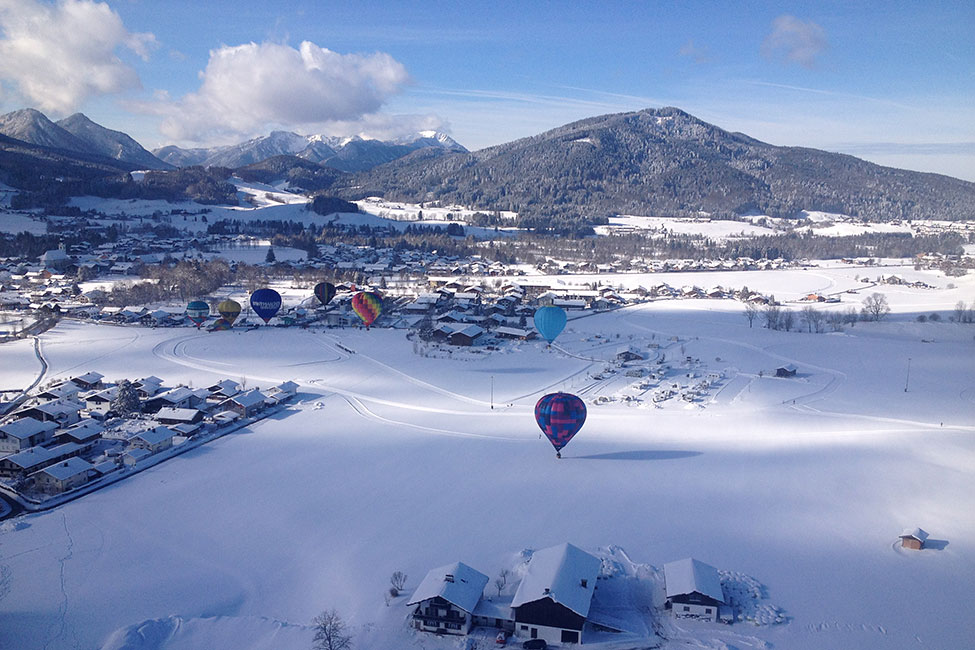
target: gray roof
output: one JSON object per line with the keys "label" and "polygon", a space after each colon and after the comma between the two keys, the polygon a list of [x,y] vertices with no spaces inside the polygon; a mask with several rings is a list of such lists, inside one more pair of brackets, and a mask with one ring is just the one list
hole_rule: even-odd
{"label": "gray roof", "polygon": [[77,457],[73,457],[66,460],[45,468],[36,473],[44,473],[58,480],[66,480],[94,468],[89,462]]}
{"label": "gray roof", "polygon": [[412,605],[438,596],[467,612],[473,612],[479,600],[488,581],[488,577],[474,569],[460,562],[455,563],[430,570],[418,586],[407,605]]}
{"label": "gray roof", "polygon": [[29,469],[49,463],[54,459],[77,451],[81,449],[80,445],[76,443],[67,443],[51,448],[36,446],[8,456],[2,459],[23,469]]}
{"label": "gray roof", "polygon": [[151,445],[154,445],[173,437],[175,433],[167,427],[162,426],[134,435],[127,440],[141,439]]}
{"label": "gray roof", "polygon": [[20,439],[25,439],[42,432],[55,430],[57,427],[56,423],[50,422],[42,422],[32,417],[24,417],[0,426],[0,432],[10,437]]}
{"label": "gray roof", "polygon": [[724,596],[717,570],[712,566],[692,558],[680,560],[664,564],[667,598],[696,592],[720,602],[725,602]]}
{"label": "gray roof", "polygon": [[911,529],[905,529],[903,533],[898,537],[903,538],[914,538],[922,542],[926,541],[929,535],[926,531],[918,527]]}
{"label": "gray roof", "polygon": [[513,608],[545,598],[549,598],[583,617],[588,615],[601,564],[598,558],[568,543],[563,544],[536,551],[529,562],[527,571],[515,594],[512,604]]}

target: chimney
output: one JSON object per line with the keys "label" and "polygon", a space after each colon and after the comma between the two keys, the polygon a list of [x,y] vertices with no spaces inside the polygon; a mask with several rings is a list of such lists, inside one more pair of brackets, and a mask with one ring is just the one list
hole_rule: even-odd
{"label": "chimney", "polygon": [[444,579],[446,583],[447,582],[453,583],[454,581],[454,576],[451,574],[446,574]]}
{"label": "chimney", "polygon": [[587,579],[581,579],[580,583],[582,588],[587,588]]}

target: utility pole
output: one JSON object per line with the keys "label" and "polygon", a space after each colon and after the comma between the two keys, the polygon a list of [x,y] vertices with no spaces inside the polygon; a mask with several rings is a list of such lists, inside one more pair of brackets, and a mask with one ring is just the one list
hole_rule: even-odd
{"label": "utility pole", "polygon": [[494,408],[494,377],[492,374],[491,379],[491,410],[495,409]]}
{"label": "utility pole", "polygon": [[909,378],[910,372],[911,358],[908,358],[907,372],[906,376],[904,392],[908,392]]}

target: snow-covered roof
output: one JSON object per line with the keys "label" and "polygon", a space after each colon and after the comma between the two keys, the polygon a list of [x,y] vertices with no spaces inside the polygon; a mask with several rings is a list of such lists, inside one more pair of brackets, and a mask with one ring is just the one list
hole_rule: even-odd
{"label": "snow-covered roof", "polygon": [[548,597],[583,617],[587,617],[601,564],[598,558],[568,543],[558,545],[534,552],[529,562],[527,572],[519,586],[512,602],[513,608]]}
{"label": "snow-covered roof", "polygon": [[181,421],[191,421],[201,412],[197,409],[166,407],[161,407],[155,416],[157,420],[162,419],[169,419]]}
{"label": "snow-covered roof", "polygon": [[99,436],[104,431],[104,427],[94,419],[90,418],[86,418],[71,426],[67,429],[65,433],[78,440],[85,440]]}
{"label": "snow-covered roof", "polygon": [[80,376],[72,377],[70,381],[78,381],[83,382],[89,384],[93,384],[102,380],[105,376],[97,372],[92,371]]}
{"label": "snow-covered roof", "polygon": [[46,463],[50,463],[55,459],[75,452],[81,449],[81,446],[76,443],[67,443],[51,448],[47,448],[39,446],[35,446],[14,454],[8,456],[2,459],[23,469],[29,469],[41,466]]}
{"label": "snow-covered roof", "polygon": [[717,570],[712,566],[693,558],[687,558],[682,560],[671,562],[664,565],[666,587],[666,596],[670,598],[675,596],[684,595],[696,592],[720,602],[725,602],[724,596]]}
{"label": "snow-covered roof", "polygon": [[89,462],[77,457],[72,457],[66,460],[45,468],[37,472],[46,474],[57,480],[66,480],[94,468]]}
{"label": "snow-covered roof", "polygon": [[488,581],[488,577],[476,570],[460,562],[455,563],[430,570],[426,575],[407,604],[412,605],[438,596],[467,612],[473,612],[479,600]]}
{"label": "snow-covered roof", "polygon": [[9,437],[20,439],[25,439],[40,433],[57,429],[57,424],[53,422],[42,422],[32,417],[24,417],[0,426],[0,432]]}
{"label": "snow-covered roof", "polygon": [[913,538],[917,539],[922,542],[923,542],[928,538],[929,534],[925,531],[918,527],[911,529],[905,529],[903,533],[898,537],[903,538]]}
{"label": "snow-covered roof", "polygon": [[247,392],[236,395],[229,400],[227,400],[246,408],[261,404],[265,402],[265,396],[257,389],[253,389]]}
{"label": "snow-covered roof", "polygon": [[150,430],[139,433],[129,438],[129,442],[135,439],[139,439],[151,445],[157,444],[173,437],[175,433],[167,427],[161,426]]}

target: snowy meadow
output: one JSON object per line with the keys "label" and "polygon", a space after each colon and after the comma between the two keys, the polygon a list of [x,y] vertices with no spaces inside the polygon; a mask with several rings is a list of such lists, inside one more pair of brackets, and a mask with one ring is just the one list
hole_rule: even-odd
{"label": "snowy meadow", "polygon": [[[50,365],[44,381],[93,370],[111,380],[152,375],[198,387],[226,378],[261,387],[292,379],[300,385],[297,401],[269,418],[70,503],[0,524],[0,562],[10,567],[10,591],[0,602],[0,646],[14,648],[181,649],[211,647],[306,649],[312,646],[311,618],[325,609],[337,609],[353,631],[355,648],[460,648],[462,642],[409,630],[407,598],[429,569],[459,560],[492,577],[509,568],[517,575],[523,552],[566,542],[617,561],[623,576],[648,588],[628,590],[614,601],[632,625],[624,633],[595,635],[583,641],[602,648],[964,648],[975,638],[975,618],[967,606],[975,574],[975,327],[945,321],[956,301],[975,297],[971,276],[951,280],[898,266],[906,278],[923,277],[934,289],[879,286],[893,309],[888,319],[829,333],[772,331],[746,321],[737,300],[661,300],[570,320],[554,348],[537,341],[503,343],[498,351],[418,347],[396,329],[265,329],[213,333],[63,322],[40,337],[40,350]],[[672,620],[662,607],[656,575],[664,563],[692,556],[737,576],[784,621],[740,621],[730,626]],[[694,280],[749,287],[790,301],[813,291],[855,288],[854,269],[824,267],[816,270],[696,275]],[[586,424],[558,458],[533,421],[533,407],[541,395],[558,389],[581,395],[589,408]],[[0,345],[0,374],[7,387],[30,385],[41,370],[29,342]],[[647,358],[634,364],[656,378],[629,376],[614,362],[621,345],[641,350]],[[899,548],[898,534],[918,525],[938,543],[919,553]],[[691,399],[652,400],[661,388],[677,385],[680,392],[707,381]],[[403,597],[384,599],[394,571],[408,574]],[[681,277],[619,276],[620,284],[659,281],[681,286]],[[796,377],[775,378],[776,368],[794,363]],[[916,315],[938,311],[943,322],[917,322]],[[838,307],[858,306],[863,295],[848,295]]]}

